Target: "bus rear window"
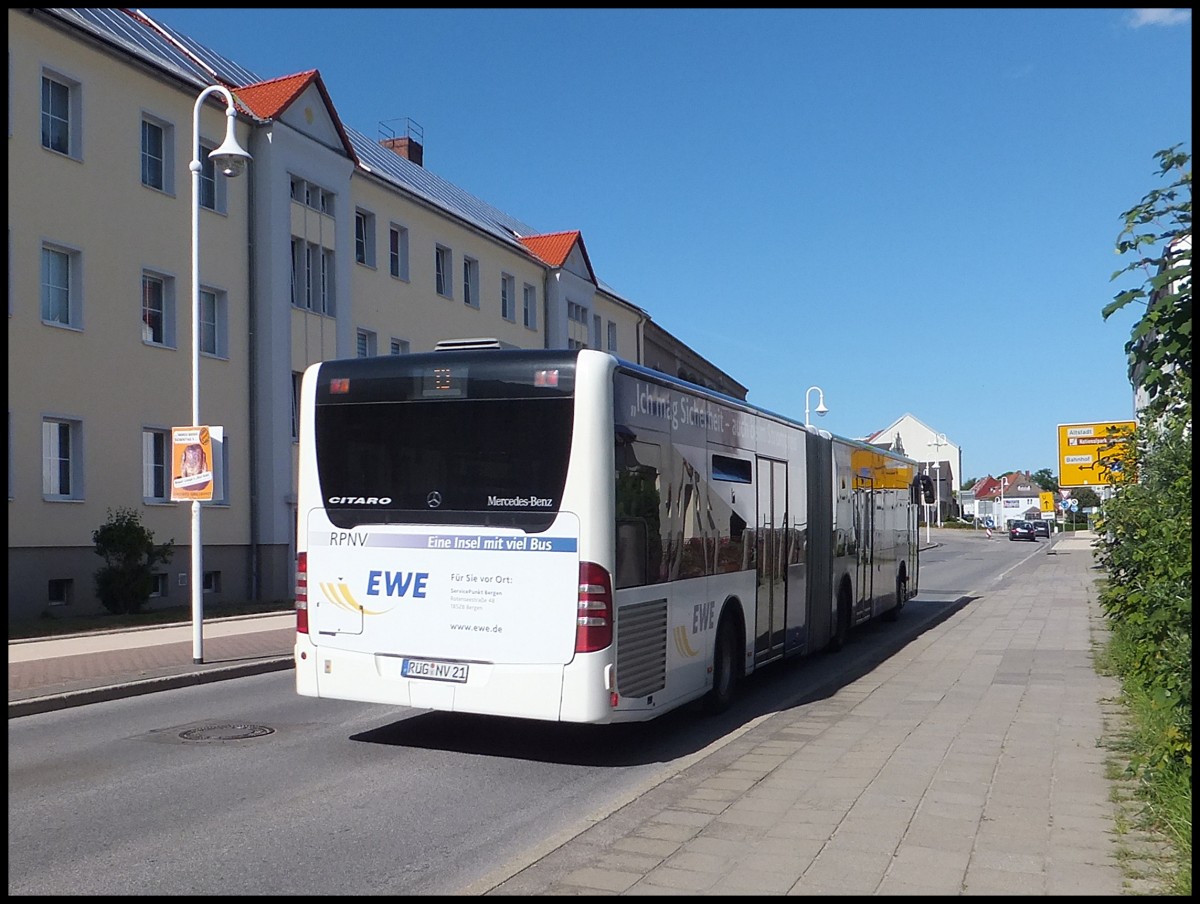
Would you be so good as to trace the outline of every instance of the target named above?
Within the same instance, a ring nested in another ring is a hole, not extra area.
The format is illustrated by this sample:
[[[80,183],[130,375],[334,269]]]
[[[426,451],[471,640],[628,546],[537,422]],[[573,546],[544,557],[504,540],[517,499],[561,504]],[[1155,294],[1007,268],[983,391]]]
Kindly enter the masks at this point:
[[[345,529],[364,523],[453,523],[519,527],[532,533],[548,528],[561,503],[572,439],[573,399],[567,395],[539,398],[505,398],[386,401],[318,405],[314,416],[319,483],[330,520]]]

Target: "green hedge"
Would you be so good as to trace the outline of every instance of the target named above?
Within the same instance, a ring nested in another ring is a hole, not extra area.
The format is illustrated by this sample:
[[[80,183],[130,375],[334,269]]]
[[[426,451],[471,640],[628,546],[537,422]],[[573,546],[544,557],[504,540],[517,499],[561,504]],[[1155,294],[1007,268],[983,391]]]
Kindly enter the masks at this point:
[[[1108,572],[1099,599],[1120,642],[1114,646],[1116,668],[1126,680],[1145,693],[1159,712],[1161,728],[1155,743],[1142,753],[1135,766],[1145,770],[1191,769],[1192,745],[1192,578],[1192,464],[1190,423],[1178,422],[1154,434],[1151,442],[1141,435],[1130,461],[1138,480],[1122,487],[1105,505],[1097,525],[1097,561]]]

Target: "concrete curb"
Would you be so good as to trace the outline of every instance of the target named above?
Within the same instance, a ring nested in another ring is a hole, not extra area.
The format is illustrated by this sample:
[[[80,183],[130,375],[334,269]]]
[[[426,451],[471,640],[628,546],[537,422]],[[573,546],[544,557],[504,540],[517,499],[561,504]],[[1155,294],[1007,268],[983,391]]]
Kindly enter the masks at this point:
[[[294,658],[289,655],[195,671],[135,681],[128,681],[101,687],[12,701],[8,705],[8,719],[35,714],[184,687],[283,670],[294,666]]]

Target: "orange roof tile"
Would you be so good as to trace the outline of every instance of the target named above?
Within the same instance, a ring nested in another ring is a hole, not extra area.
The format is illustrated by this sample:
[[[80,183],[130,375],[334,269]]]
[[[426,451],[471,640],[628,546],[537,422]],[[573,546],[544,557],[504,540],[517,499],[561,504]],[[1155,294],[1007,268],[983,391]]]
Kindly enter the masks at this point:
[[[597,281],[579,230],[533,236],[520,237],[521,243],[540,260],[553,267],[562,267],[572,249],[578,244],[593,284]]]
[[[253,114],[263,120],[277,119],[309,86],[315,84],[349,157],[357,163],[357,156],[345,132],[318,70],[314,69],[299,73],[233,89],[237,101]]]
[[[520,241],[536,256],[545,263],[555,267],[561,267],[580,236],[580,231],[572,231],[533,236],[521,237]]]
[[[235,89],[238,99],[253,113],[263,119],[275,119],[315,80],[320,79],[317,70],[310,70],[298,74],[282,77]]]

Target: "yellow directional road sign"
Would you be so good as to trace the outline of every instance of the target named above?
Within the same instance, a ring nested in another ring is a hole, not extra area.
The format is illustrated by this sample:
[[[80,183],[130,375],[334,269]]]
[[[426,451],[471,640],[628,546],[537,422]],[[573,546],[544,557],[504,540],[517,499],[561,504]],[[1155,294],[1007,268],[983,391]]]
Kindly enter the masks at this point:
[[[1058,425],[1059,483],[1062,488],[1106,486],[1120,482],[1122,476],[1121,464],[1127,441],[1136,426],[1136,421],[1111,421],[1106,422]]]

